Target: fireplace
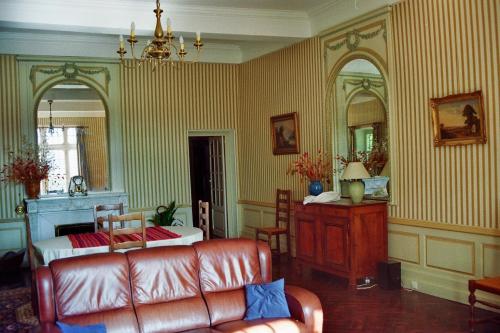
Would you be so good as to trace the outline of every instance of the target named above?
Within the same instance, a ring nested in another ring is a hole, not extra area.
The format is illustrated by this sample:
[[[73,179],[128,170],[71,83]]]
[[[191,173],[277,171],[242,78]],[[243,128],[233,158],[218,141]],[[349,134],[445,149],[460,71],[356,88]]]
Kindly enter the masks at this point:
[[[92,222],[88,223],[79,223],[69,224],[57,225],[54,227],[55,231],[55,235],[56,237],[61,236],[65,236],[71,234],[89,233],[93,233],[95,230],[94,224],[95,223]]]
[[[59,235],[66,235],[70,233],[94,232],[94,205],[123,203],[125,212],[127,212],[128,206],[128,197],[126,193],[120,192],[103,192],[101,193],[91,193],[87,196],[81,197],[57,196],[48,196],[37,199],[30,199],[26,200],[27,212],[30,222],[32,241],[35,242],[53,238]],[[70,226],[60,230],[64,226]]]

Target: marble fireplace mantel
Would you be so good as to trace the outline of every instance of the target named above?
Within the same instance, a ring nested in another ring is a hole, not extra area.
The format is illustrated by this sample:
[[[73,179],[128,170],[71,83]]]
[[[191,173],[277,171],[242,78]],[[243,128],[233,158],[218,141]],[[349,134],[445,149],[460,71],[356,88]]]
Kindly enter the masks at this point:
[[[60,196],[49,196],[38,199],[29,199],[25,200],[27,212],[30,218],[31,234],[33,242],[46,239],[55,238],[55,227],[60,225],[89,222],[94,222],[93,211],[93,206],[101,204],[110,204],[123,203],[125,212],[128,212],[128,194],[123,192],[104,192],[102,193],[91,193],[87,196],[78,197]]]

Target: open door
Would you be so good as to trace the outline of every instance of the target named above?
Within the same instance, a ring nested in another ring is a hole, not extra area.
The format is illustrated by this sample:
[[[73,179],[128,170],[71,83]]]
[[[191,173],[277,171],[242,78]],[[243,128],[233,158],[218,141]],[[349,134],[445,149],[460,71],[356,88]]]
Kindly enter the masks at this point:
[[[224,137],[220,136],[213,137],[209,137],[209,149],[210,171],[210,187],[211,195],[212,223],[213,233],[216,237],[223,238],[227,238],[227,207],[225,191],[226,191],[226,177],[225,162]]]

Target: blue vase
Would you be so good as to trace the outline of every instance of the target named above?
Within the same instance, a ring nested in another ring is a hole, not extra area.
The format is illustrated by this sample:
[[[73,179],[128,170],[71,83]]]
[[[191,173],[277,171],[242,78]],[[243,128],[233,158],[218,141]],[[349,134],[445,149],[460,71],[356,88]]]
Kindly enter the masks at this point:
[[[309,187],[309,193],[314,196],[316,196],[322,193],[323,191],[323,186],[321,182],[322,181],[311,181]]]

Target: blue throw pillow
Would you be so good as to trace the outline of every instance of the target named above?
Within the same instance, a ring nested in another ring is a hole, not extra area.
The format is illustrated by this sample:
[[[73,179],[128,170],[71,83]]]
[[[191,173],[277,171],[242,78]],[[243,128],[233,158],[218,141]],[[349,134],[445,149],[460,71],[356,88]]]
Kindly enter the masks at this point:
[[[289,310],[284,291],[284,278],[271,283],[250,285],[245,286],[246,296],[246,313],[245,320],[250,320],[264,318],[288,318],[291,316]]]
[[[57,326],[58,326],[62,333],[106,333],[106,328],[104,324],[99,324],[84,326],[75,325],[71,325],[65,324],[61,322],[56,322]]]

